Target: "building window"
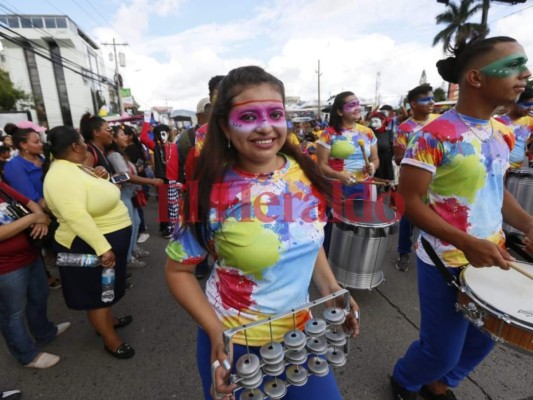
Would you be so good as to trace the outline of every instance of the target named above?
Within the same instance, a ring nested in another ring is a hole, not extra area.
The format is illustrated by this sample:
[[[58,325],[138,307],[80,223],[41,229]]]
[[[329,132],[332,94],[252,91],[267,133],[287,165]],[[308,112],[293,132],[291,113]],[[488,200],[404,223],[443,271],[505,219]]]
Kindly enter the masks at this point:
[[[50,52],[53,64],[53,70],[55,78],[58,95],[61,111],[63,122],[64,125],[73,126],[73,122],[67,88],[61,55],[59,46],[54,41],[49,43]]]
[[[3,25],[8,25],[8,21],[6,17],[0,17],[0,23],[5,24]]]
[[[32,28],[31,18],[26,18],[22,17],[21,20],[21,27],[24,28]]]
[[[62,17],[58,17],[57,16],[56,21],[57,28],[62,29],[67,28],[67,23],[66,18]]]
[[[39,17],[34,17],[33,19],[32,17],[32,22],[33,28],[42,28],[44,27],[43,23],[43,19]]]
[[[18,17],[8,17],[7,20],[8,24],[10,28],[20,28],[19,19]]]
[[[46,28],[52,28],[50,29],[56,28],[56,22],[55,18],[51,17],[45,17],[44,19]]]
[[[23,49],[26,61],[30,83],[32,91],[33,99],[35,103],[39,123],[43,124],[47,124],[47,119],[46,112],[43,101],[43,94],[40,83],[40,79],[35,54],[32,50],[31,44],[27,43],[26,44]]]

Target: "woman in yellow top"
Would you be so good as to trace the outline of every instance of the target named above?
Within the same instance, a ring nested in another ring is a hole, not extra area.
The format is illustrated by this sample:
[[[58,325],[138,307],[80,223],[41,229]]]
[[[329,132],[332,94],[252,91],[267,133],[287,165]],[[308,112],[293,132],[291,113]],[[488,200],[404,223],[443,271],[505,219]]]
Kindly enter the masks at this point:
[[[73,128],[61,126],[52,129],[49,133],[45,149],[46,160],[43,169],[45,174],[44,185],[44,195],[49,208],[58,219],[59,227],[54,235],[58,246],[58,252],[89,254],[95,254],[101,257],[101,267],[87,267],[61,266],[60,272],[63,283],[63,292],[67,306],[72,309],[87,311],[88,317],[95,330],[103,337],[105,350],[117,358],[131,358],[134,354],[133,348],[119,338],[114,329],[128,325],[132,320],[131,315],[113,319],[111,307],[123,297],[125,290],[127,252],[131,234],[131,222],[126,208],[120,200],[120,191],[118,187],[106,180],[98,177],[90,168],[83,166],[87,151],[87,147],[82,136]],[[102,302],[102,271],[106,268],[115,268],[114,299],[109,302]],[[50,164],[51,155],[54,161]]]

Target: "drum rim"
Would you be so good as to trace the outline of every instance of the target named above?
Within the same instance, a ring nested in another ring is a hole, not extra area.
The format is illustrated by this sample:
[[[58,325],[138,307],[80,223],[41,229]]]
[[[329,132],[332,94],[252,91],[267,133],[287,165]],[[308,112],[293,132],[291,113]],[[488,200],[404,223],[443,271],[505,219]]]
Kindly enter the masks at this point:
[[[518,169],[511,169],[506,173],[509,175],[528,175],[533,176],[533,168],[520,168]]]
[[[375,223],[364,221],[366,222],[358,221],[352,221],[348,219],[341,215],[338,215],[335,211],[335,209],[331,209],[333,218],[339,220],[333,223],[342,223],[347,225],[360,227],[371,228],[386,228],[394,225],[398,223],[400,219],[395,209],[384,203],[376,201],[371,200],[355,199],[346,199],[342,201],[343,205],[347,201],[382,204],[382,206],[387,208],[393,212],[394,216],[392,219],[386,222],[379,222]]]
[[[523,328],[533,333],[533,324],[516,318],[501,311],[495,308],[495,307],[479,297],[468,285],[465,280],[464,276],[465,272],[468,268],[476,268],[472,266],[466,266],[461,272],[459,277],[461,285],[460,287],[460,291],[468,296],[469,298],[499,319],[504,320],[500,317],[508,318],[511,322],[510,324]]]

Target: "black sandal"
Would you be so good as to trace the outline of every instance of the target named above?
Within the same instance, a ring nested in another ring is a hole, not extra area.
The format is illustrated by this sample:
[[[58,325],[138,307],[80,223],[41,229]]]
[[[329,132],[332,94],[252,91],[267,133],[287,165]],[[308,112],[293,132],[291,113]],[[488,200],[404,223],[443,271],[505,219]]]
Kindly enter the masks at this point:
[[[104,345],[104,349],[110,354],[114,357],[118,359],[128,359],[134,356],[135,352],[133,348],[131,346],[124,342],[114,351],[112,351]]]

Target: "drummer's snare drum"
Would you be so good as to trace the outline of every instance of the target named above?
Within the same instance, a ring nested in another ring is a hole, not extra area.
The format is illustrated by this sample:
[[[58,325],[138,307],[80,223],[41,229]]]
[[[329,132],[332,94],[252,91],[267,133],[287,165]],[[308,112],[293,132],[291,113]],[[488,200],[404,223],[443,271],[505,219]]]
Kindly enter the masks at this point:
[[[363,200],[344,200],[342,204],[341,213],[334,212],[334,221],[328,257],[329,262],[339,283],[345,287],[357,289],[372,289],[381,283],[384,279],[384,260],[391,241],[392,234],[397,232],[398,220],[395,210],[381,202],[375,202]]]
[[[526,211],[533,216],[533,169],[529,168],[510,170],[507,175],[505,184],[507,189],[515,198],[525,211]],[[504,231],[509,234],[517,234],[522,235],[522,232],[519,231],[507,224],[503,224]]]
[[[461,286],[458,296],[457,307],[469,321],[487,332],[498,342],[507,342],[522,349],[533,351],[533,280],[512,269],[504,270],[498,267],[482,268],[477,268],[469,266],[462,271],[460,275]],[[533,264],[517,262],[526,271],[533,273]]]

